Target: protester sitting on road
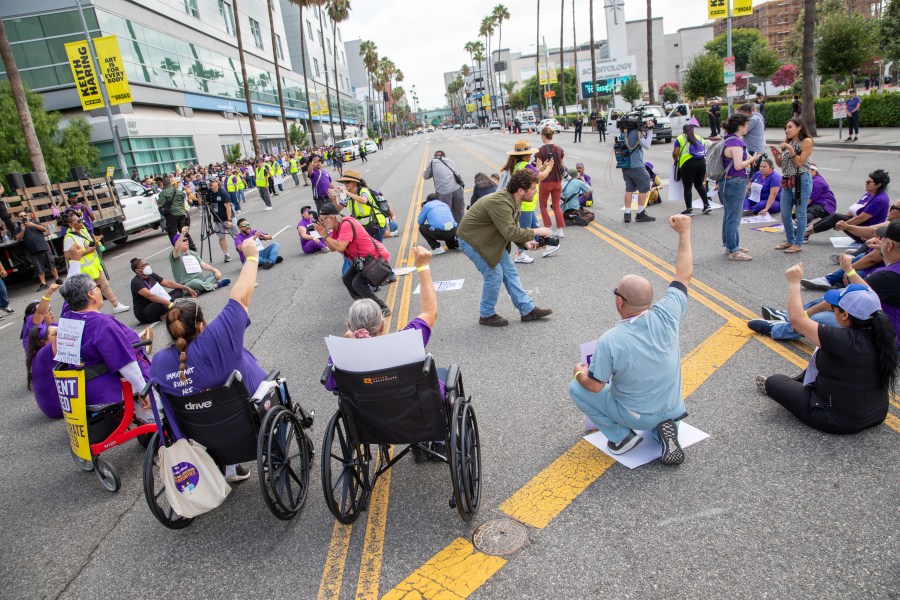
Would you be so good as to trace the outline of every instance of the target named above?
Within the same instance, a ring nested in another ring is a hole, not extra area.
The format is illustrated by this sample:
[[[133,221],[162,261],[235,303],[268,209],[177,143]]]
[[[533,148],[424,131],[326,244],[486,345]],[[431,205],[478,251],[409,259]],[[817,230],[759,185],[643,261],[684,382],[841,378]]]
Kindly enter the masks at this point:
[[[352,217],[343,217],[335,205],[326,202],[321,208],[315,229],[324,240],[329,250],[341,253],[349,263],[342,277],[345,286],[353,299],[368,298],[377,303],[385,317],[392,313],[386,303],[376,296],[362,272],[360,263],[368,256],[377,256],[386,261],[390,261],[390,254],[383,245],[368,234],[361,224]]]
[[[802,306],[800,281],[803,276],[802,263],[787,269],[789,319],[793,328],[806,337],[817,347],[805,371],[795,378],[782,375],[756,378],[758,389],[783,406],[804,423],[823,432],[837,434],[852,434],[884,422],[888,412],[889,392],[893,387],[898,361],[894,330],[890,321],[882,310],[878,295],[865,285],[852,284],[843,290],[833,290],[826,293],[825,300],[830,306],[838,326],[830,326],[815,322],[807,316]]]
[[[403,330],[415,329],[421,332],[425,346],[427,346],[438,316],[438,309],[436,293],[432,280],[429,263],[432,255],[422,246],[413,247],[414,263],[419,275],[420,287],[420,313],[406,325]],[[356,300],[350,307],[346,330],[342,337],[357,339],[377,337],[387,333],[387,323],[377,302],[365,298]],[[431,456],[414,446],[413,451],[415,462],[427,462]],[[327,390],[333,391],[337,388],[333,375],[330,374],[324,385]],[[432,450],[440,454],[444,453],[444,441],[432,442]],[[438,376],[442,388],[447,373],[446,369],[438,368]],[[446,206],[436,194],[430,194],[436,197],[437,203]]]
[[[574,224],[584,226],[588,223],[582,219],[579,213],[581,206],[581,198],[592,193],[592,188],[580,178],[577,169],[570,169],[561,192],[561,208],[567,221]]]
[[[874,269],[884,265],[880,251],[881,239],[886,231],[886,226],[882,224],[875,237],[868,240],[864,246],[868,252],[856,255],[843,254],[838,256],[838,263],[847,265],[849,269],[856,271],[864,279]],[[812,279],[801,279],[801,286],[806,289],[826,291],[836,287],[840,288],[845,286],[845,273],[842,267],[824,276]]]
[[[273,240],[273,236],[269,234],[251,228],[249,221],[245,218],[241,218],[238,222],[239,235],[235,236],[235,247],[242,263],[246,260],[242,250],[244,241],[251,238],[259,251],[259,267],[265,269],[269,269],[283,261],[283,257],[279,256],[280,245],[273,241],[266,247],[261,240],[269,241]]]
[[[613,292],[616,309],[621,319],[617,325],[600,337],[589,364],[576,364],[573,369],[574,380],[567,386],[573,402],[608,439],[608,449],[613,454],[623,454],[638,445],[642,439],[634,430],[652,430],[653,438],[662,445],[661,462],[669,466],[683,463],[684,453],[679,443],[677,421],[686,413],[682,395],[682,379],[679,332],[680,322],[687,308],[687,287],[691,282],[693,263],[690,233],[691,218],[685,215],[675,215],[669,218],[669,223],[679,236],[675,276],[662,300],[653,304],[653,288],[650,282],[641,276],[630,274],[620,278]]]
[[[890,200],[886,191],[890,181],[889,174],[882,169],[878,169],[868,175],[865,184],[865,194],[844,213],[835,213],[822,219],[806,230],[806,237],[834,228],[840,221],[846,221],[848,225],[879,224],[885,222],[890,205]],[[858,242],[864,241],[851,234],[847,234]]]
[[[132,258],[130,264],[135,275],[130,284],[133,304],[133,312],[139,323],[144,324],[156,323],[164,318],[173,301],[187,295],[193,297],[197,297],[197,291],[183,284],[165,279],[153,271],[152,267],[144,259]],[[173,291],[167,293],[166,288]]]
[[[252,396],[267,376],[255,357],[243,347],[245,334],[251,323],[248,313],[256,282],[259,259],[259,253],[253,239],[248,237],[239,249],[245,259],[239,277],[232,288],[229,301],[216,318],[207,323],[198,302],[190,297],[177,300],[167,314],[166,327],[173,341],[173,345],[154,354],[149,376],[164,395],[175,396],[191,395],[222,385],[234,370],[238,371],[246,388]],[[251,471],[241,465],[226,465],[225,478],[231,482],[246,479]]]
[[[63,417],[61,406],[53,372],[56,363],[55,358],[56,350],[55,345],[57,328],[55,325],[42,328],[35,327],[30,331],[26,339],[26,358],[27,388],[34,392],[35,400],[38,407],[48,418],[59,419]]]
[[[647,205],[658,204],[662,203],[660,193],[663,186],[663,183],[659,175],[655,173],[654,166],[651,162],[645,162],[644,167],[649,177],[651,184],[651,188],[647,195]]]
[[[590,187],[592,184],[591,177],[585,173],[585,167],[583,163],[576,163],[575,169],[578,174],[578,178]],[[579,197],[579,205],[582,207],[590,207],[593,203],[593,197],[592,192],[582,193]]]
[[[773,159],[768,158],[762,158],[759,164],[759,169],[751,178],[748,192],[744,202],[744,216],[758,215],[765,216],[769,214],[780,213],[781,177],[775,170]]]
[[[121,379],[127,380],[131,385],[133,393],[137,394],[144,388],[149,371],[149,362],[142,348],[135,349],[132,345],[141,341],[137,334],[112,316],[101,313],[103,298],[98,285],[87,275],[82,273],[69,277],[60,288],[60,293],[68,305],[68,310],[61,315],[60,328],[75,325],[66,321],[80,321],[84,326],[74,343],[80,350],[81,364],[66,364],[70,369],[83,367],[91,377],[86,384],[87,411],[94,411],[123,402]],[[135,400],[135,417],[142,422],[151,422],[153,418],[148,399]]]
[[[203,261],[197,252],[189,249],[189,241],[188,228],[184,227],[180,234],[176,234],[173,243],[173,249],[169,257],[170,266],[172,271],[174,280],[179,284],[187,287],[199,293],[204,293],[230,285],[230,279],[224,278],[219,270]]]
[[[23,324],[20,334],[24,349],[27,355],[29,351],[29,346],[28,337],[32,328],[39,328],[41,331],[41,336],[46,338],[46,331],[48,326],[55,326],[58,324],[54,320],[51,304],[51,300],[52,294],[61,286],[53,282],[49,287],[40,300],[31,302],[24,311]]]
[[[297,230],[301,240],[301,248],[304,254],[312,254],[318,252],[322,252],[326,253],[329,251],[321,237],[314,236],[309,232],[308,228],[318,220],[318,215],[311,211],[311,207],[307,205],[301,208],[301,219],[297,225]]]
[[[439,242],[446,241],[448,249],[458,249],[459,245],[456,237],[458,224],[454,219],[450,207],[440,200],[440,196],[436,193],[431,193],[425,199],[417,219],[419,226],[419,231],[429,245],[433,255],[444,254],[445,250]]]
[[[367,184],[358,171],[348,170],[337,181],[345,185],[344,191],[347,197],[347,204],[352,216],[361,223],[366,230],[378,241],[383,241],[385,229],[387,226],[388,216],[379,206],[374,193],[369,189]]]
[[[809,168],[809,172],[812,177],[812,188],[807,207],[807,225],[811,227],[816,219],[822,219],[834,213],[836,209],[836,200],[832,191],[816,165],[811,163]]]
[[[478,172],[474,178],[474,185],[469,207],[482,197],[495,192],[497,189],[497,183],[490,177],[482,172]]]

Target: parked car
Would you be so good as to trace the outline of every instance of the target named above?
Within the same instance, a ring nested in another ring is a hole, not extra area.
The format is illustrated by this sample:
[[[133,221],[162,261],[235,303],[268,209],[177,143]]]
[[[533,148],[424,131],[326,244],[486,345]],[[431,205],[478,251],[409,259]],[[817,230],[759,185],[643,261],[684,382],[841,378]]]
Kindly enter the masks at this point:
[[[501,124],[498,120],[494,120],[490,122],[489,126],[489,130],[502,130],[502,128]]]
[[[377,144],[373,140],[367,139],[365,142],[365,149],[367,154],[369,154],[377,152],[378,148]],[[408,135],[412,135],[409,132]]]
[[[426,129],[427,134],[428,133],[432,133],[435,131],[434,127],[430,126]]]
[[[453,127],[454,130],[458,130],[462,128],[462,126],[461,125],[457,123],[458,124],[454,124]]]
[[[538,123],[536,128],[537,132],[541,132],[545,127],[549,127],[556,133],[561,132],[563,128],[557,120],[552,118],[544,119]]]
[[[361,140],[357,137],[343,139],[338,141],[336,145],[341,151],[344,157],[345,161],[351,161],[358,157],[358,146]]]
[[[116,179],[114,184],[125,218],[123,225],[127,237],[118,240],[118,243],[125,243],[128,235],[149,228],[159,228],[161,224],[161,217],[156,202],[159,192],[145,190],[143,186],[129,179]]]
[[[477,125],[473,123],[466,123],[463,125],[463,129],[477,129]]]

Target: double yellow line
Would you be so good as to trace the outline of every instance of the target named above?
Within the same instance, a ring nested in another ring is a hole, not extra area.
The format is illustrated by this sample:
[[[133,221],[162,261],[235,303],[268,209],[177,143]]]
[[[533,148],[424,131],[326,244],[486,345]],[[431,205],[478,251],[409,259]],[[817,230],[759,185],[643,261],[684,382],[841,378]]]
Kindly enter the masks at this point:
[[[381,476],[370,500],[367,510],[368,517],[357,584],[356,598],[360,600],[374,600],[378,598],[388,506],[391,470]],[[339,599],[353,526],[335,521],[321,580],[318,596],[319,600]],[[412,249],[417,240],[416,216],[424,195],[425,179],[418,177],[412,194],[399,248],[395,257],[395,268],[413,266]],[[409,310],[413,280],[412,276],[402,276],[402,293],[400,282],[390,287],[386,302],[392,311],[392,316],[387,318],[386,331],[400,331],[409,323]],[[418,173],[425,169],[430,143],[426,143]]]

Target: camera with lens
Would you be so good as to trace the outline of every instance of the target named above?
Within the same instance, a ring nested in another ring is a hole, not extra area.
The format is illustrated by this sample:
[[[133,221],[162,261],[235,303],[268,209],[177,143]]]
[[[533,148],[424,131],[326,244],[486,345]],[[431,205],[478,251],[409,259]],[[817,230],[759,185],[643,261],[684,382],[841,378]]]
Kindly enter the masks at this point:
[[[553,236],[536,236],[535,239],[539,246],[543,247],[548,246],[559,246],[560,242],[559,237]]]
[[[312,223],[308,225],[307,224],[306,229],[307,233],[313,234],[316,230],[315,227],[315,223]]]
[[[643,131],[654,128],[657,123],[655,117],[648,115],[643,107],[638,107],[637,109],[619,118],[618,123],[619,128],[628,131],[634,130]]]

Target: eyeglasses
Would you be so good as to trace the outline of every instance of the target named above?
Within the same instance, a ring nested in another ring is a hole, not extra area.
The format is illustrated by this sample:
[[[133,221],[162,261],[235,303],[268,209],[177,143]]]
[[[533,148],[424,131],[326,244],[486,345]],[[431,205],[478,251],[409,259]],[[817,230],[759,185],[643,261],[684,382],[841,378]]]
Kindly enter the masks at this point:
[[[243,223],[245,224],[239,225],[239,227],[240,229],[249,228],[252,226],[248,223]]]
[[[900,210],[900,206],[892,205],[889,208],[889,210]]]
[[[614,288],[614,295],[617,296],[627,303],[628,301],[622,294],[618,292],[617,288]]]

